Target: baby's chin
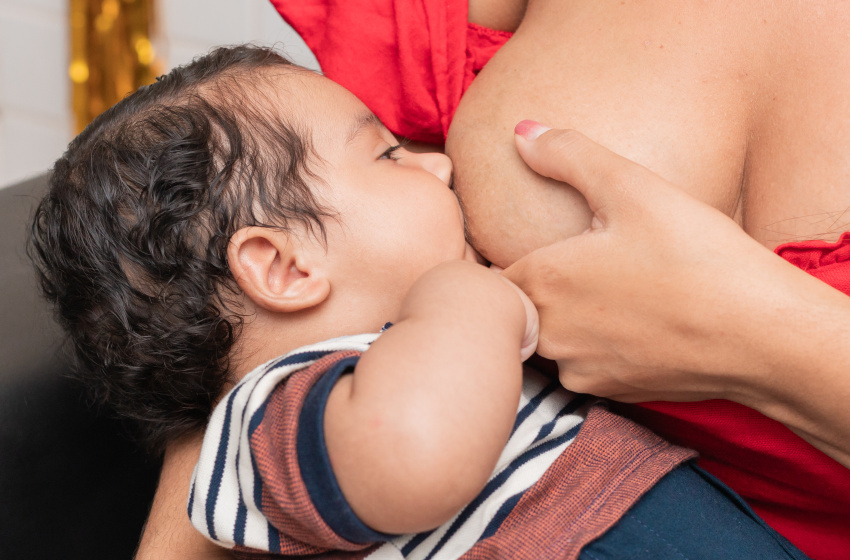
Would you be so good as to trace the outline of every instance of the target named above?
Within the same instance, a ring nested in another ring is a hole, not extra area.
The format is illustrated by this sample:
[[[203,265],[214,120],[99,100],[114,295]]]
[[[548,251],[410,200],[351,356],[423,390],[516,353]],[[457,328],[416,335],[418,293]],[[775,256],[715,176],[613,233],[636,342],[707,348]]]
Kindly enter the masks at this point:
[[[477,263],[486,266],[490,264],[485,258],[468,243],[465,243],[465,249],[464,260]]]

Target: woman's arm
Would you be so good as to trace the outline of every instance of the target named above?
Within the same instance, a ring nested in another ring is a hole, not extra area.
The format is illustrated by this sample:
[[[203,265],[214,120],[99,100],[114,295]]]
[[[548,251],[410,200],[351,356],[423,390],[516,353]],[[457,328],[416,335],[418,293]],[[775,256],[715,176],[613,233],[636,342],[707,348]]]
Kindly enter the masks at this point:
[[[197,434],[171,444],[166,451],[159,483],[149,517],[144,529],[135,560],[223,560],[232,558],[228,550],[217,546],[205,538],[191,525],[187,513],[187,502],[191,477],[195,465],[199,457],[203,434]]]
[[[477,264],[458,261],[442,264],[419,278],[407,295],[398,321],[361,357],[353,375],[342,376],[330,394],[325,415],[325,436],[332,467],[347,500],[360,519],[371,528],[388,533],[407,533],[433,529],[451,518],[481,491],[492,473],[514,423],[521,388],[522,360],[533,353],[536,342],[536,312],[526,297],[497,274]]]
[[[651,172],[570,131],[551,131],[526,122],[518,126],[517,147],[522,157],[534,171],[576,187],[587,199],[594,214],[592,226],[587,232],[533,252],[506,270],[504,274],[527,293],[539,310],[541,325],[539,353],[558,361],[561,379],[567,388],[629,402],[657,400],[686,401],[723,398],[745,404],[781,422],[842,464],[850,466],[850,311],[850,298],[793,266],[750,238],[730,218],[682,192]]]

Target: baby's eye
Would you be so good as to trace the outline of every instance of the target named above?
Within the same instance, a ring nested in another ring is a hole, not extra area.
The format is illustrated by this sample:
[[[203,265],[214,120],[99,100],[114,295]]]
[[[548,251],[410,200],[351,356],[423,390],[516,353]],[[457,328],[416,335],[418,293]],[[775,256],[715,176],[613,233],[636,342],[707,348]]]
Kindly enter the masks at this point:
[[[394,153],[403,146],[399,145],[396,145],[390,147],[386,150],[380,155],[379,159],[387,159],[395,161],[399,159],[399,155]]]

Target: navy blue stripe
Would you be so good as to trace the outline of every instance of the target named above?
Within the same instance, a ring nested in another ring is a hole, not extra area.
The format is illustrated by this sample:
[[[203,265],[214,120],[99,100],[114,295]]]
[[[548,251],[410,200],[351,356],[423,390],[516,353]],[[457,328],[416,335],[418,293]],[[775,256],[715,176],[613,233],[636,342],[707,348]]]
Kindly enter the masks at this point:
[[[225,461],[228,447],[230,432],[230,423],[232,412],[233,403],[242,386],[238,386],[228,395],[226,411],[223,425],[222,436],[218,448],[209,490],[206,503],[206,520],[208,533],[212,539],[218,539],[214,527],[214,516],[215,508],[225,468]]]
[[[364,524],[352,510],[340,488],[330,463],[324,436],[324,415],[326,403],[330,393],[340,376],[354,369],[360,355],[344,358],[335,363],[321,376],[305,398],[299,417],[297,431],[297,453],[302,479],[316,510],[328,526],[339,536],[353,543],[364,544],[390,540],[393,536],[375,531]]]
[[[247,508],[245,498],[242,492],[242,485],[239,483],[238,492],[238,500],[237,513],[234,530],[234,543],[245,546],[244,538],[247,527]],[[249,443],[249,456],[251,459],[252,468],[251,473],[253,483],[252,492],[256,508],[260,509],[261,492],[257,491],[262,488],[258,482],[258,473],[252,454],[250,454],[250,438],[257,426],[265,411],[266,401],[260,407],[260,414],[252,416],[252,424],[248,433]],[[241,430],[246,422],[246,416],[248,412],[248,403],[253,395],[253,390],[257,388],[255,383],[254,388],[246,401],[245,405],[242,409],[240,423],[240,432],[239,436],[241,439]],[[238,471],[242,450],[241,441],[238,442],[235,467]],[[269,373],[268,368],[261,377]],[[258,421],[254,425],[254,420]]]
[[[567,441],[573,439],[578,432],[582,424],[579,424],[564,434],[530,449],[526,451],[510,463],[508,467],[488,482],[483,491],[469,504],[465,507],[439,542],[426,558],[432,558],[463,525],[480,505],[505,483],[515,471],[528,462]]]
[[[425,540],[432,535],[434,531],[429,531],[427,532],[419,533],[406,544],[401,550],[402,556],[407,557],[414,550]]]
[[[511,437],[522,422],[523,422],[531,415],[533,411],[537,409],[545,398],[561,386],[558,382],[553,382],[546,386],[525,405],[517,414],[514,425],[512,429]]]
[[[268,397],[257,409],[253,414],[250,420],[248,430],[248,434],[249,440],[262,421],[265,413],[268,402]]]
[[[254,473],[254,480],[253,493],[254,503],[257,508],[262,511],[261,507],[262,501],[262,485],[261,480],[259,476],[259,471],[253,454],[252,452],[251,457],[252,469]]]
[[[576,394],[574,398],[565,406],[561,414],[571,414],[573,413],[583,406],[587,404],[592,400],[598,399],[595,396],[587,394]]]
[[[250,454],[253,476],[253,503],[261,512],[262,496],[262,484],[253,452]],[[263,418],[267,405],[268,401],[265,401],[252,416],[249,428],[249,438],[251,437]]]
[[[534,439],[532,444],[544,439],[552,432],[561,416],[559,415],[554,419],[548,422],[541,427]]]
[[[493,535],[498,529],[520,500],[525,492],[521,492],[508,499],[499,509],[488,524],[481,536],[480,536],[479,541],[487,538]]]
[[[240,489],[239,496],[239,501],[234,530],[234,542],[242,546],[245,546],[244,538],[247,521],[247,510]]]
[[[191,485],[189,498],[188,505],[187,510],[188,508],[189,517],[192,518],[192,514],[195,495],[195,481],[193,480]]]
[[[268,537],[269,543],[269,552],[280,554],[281,550],[280,536],[276,528],[272,524],[267,522]]]
[[[238,499],[237,512],[234,529],[234,543],[244,546],[244,536],[246,528],[247,518],[247,510],[241,488],[241,483],[238,487]],[[235,465],[238,470],[240,456],[242,449],[238,445]]]
[[[573,413],[589,401],[591,397],[589,395],[581,394],[576,396],[559,411],[554,419],[543,425],[534,440],[535,443],[543,439],[549,435],[555,427],[560,419]]]

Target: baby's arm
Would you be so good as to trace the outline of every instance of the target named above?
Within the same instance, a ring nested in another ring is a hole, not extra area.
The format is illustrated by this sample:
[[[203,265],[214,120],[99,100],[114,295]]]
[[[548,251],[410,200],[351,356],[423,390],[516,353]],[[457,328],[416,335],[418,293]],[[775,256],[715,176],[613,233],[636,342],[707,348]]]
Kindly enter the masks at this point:
[[[513,426],[521,388],[522,371],[520,350],[527,354],[536,332],[536,311],[517,289],[500,276],[479,265],[459,261],[440,265],[417,280],[406,298],[398,321],[362,356],[353,375],[342,376],[330,394],[325,414],[325,439],[333,469],[345,496],[357,516],[372,529],[388,533],[408,533],[431,529],[447,521],[480,492],[491,474]]]

